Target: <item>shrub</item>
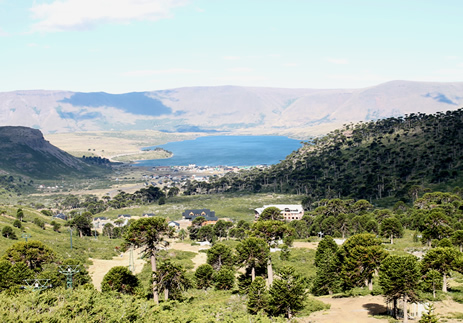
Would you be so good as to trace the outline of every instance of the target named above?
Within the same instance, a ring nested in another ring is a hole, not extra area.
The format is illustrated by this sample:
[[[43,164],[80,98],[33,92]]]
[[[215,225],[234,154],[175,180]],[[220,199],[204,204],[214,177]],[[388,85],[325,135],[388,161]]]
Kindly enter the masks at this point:
[[[17,237],[12,227],[8,226],[5,226],[2,230],[2,236],[11,239],[16,240],[17,238]]]
[[[21,221],[17,220],[16,219],[13,223],[13,226],[20,229],[22,228],[22,224]]]
[[[139,285],[139,281],[137,277],[132,274],[126,267],[122,266],[116,266],[111,268],[108,273],[104,277],[101,286],[102,292],[116,291],[125,294],[134,294],[136,289]]]

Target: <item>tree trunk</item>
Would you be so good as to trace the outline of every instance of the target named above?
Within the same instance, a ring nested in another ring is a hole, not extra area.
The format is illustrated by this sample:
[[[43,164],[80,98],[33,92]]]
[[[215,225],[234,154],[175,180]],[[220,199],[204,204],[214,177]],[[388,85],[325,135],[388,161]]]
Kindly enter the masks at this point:
[[[407,295],[404,295],[403,306],[403,315],[404,317],[403,322],[406,323],[408,322],[407,304]]]
[[[436,291],[435,284],[433,281],[432,285],[433,291],[433,299],[435,299],[436,295]]]
[[[255,279],[255,267],[253,266],[251,270],[252,283]]]
[[[372,291],[373,290],[373,286],[372,279],[370,276],[368,283],[368,287],[369,291]]]
[[[155,274],[156,270],[157,271],[155,254],[153,253],[150,258],[151,262],[152,271],[153,281],[152,289],[153,293],[153,299],[155,303],[155,304],[159,304],[158,290],[157,285]]]
[[[443,275],[443,283],[442,290],[443,292],[447,293],[447,276],[445,272]]]
[[[392,246],[393,242],[393,236],[391,233],[390,238],[390,243]]]
[[[393,316],[396,320],[398,316],[397,313],[398,315],[397,306],[397,300],[395,297],[393,300]]]
[[[269,256],[267,264],[268,283],[269,287],[273,284],[273,270],[272,266],[271,257]]]
[[[164,300],[167,301],[168,300],[169,292],[169,291],[166,287],[164,290]]]

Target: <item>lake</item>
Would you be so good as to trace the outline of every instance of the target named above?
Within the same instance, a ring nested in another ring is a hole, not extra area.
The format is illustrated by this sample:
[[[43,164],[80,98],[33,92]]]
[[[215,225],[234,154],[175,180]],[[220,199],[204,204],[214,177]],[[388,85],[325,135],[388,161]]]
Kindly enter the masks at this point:
[[[265,165],[275,164],[284,159],[288,155],[302,146],[299,140],[292,139],[282,136],[204,136],[196,139],[177,142],[173,142],[157,146],[147,147],[144,149],[153,149],[158,147],[170,151],[174,154],[173,158],[152,160],[139,161],[136,165],[143,166],[180,166],[192,164],[199,166],[242,166]]]

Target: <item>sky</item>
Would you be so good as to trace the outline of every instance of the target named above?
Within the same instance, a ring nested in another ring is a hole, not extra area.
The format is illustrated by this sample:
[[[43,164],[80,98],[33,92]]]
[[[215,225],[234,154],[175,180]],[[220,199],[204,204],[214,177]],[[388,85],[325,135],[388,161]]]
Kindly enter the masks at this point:
[[[266,87],[331,89],[344,88],[363,88],[394,80],[437,82],[463,82],[463,2],[456,0],[200,0],[0,0],[0,92],[36,89],[118,93],[160,90],[183,87],[228,85]]]

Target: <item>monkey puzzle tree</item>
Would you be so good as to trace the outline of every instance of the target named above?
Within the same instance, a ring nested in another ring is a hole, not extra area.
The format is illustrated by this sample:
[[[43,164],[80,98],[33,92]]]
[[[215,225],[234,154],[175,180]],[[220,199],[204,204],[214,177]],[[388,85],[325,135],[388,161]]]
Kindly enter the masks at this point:
[[[264,239],[270,248],[278,246],[280,241],[283,240],[289,247],[292,243],[294,233],[294,229],[289,227],[286,223],[276,220],[270,220],[266,221],[258,221],[254,223],[251,229],[251,234],[252,236]],[[267,262],[267,271],[269,287],[273,282],[273,271],[270,253]]]
[[[270,297],[269,304],[272,313],[276,316],[283,314],[289,319],[291,319],[293,315],[304,307],[304,302],[307,296],[306,288],[307,284],[306,280],[296,272],[294,268],[290,266],[284,266],[279,273],[279,279],[276,279],[269,290]]]
[[[279,208],[275,207],[268,207],[263,210],[258,219],[259,221],[270,220],[283,220],[283,217]]]
[[[417,297],[415,292],[418,288],[420,273],[417,258],[411,255],[400,256],[392,255],[386,258],[381,264],[379,272],[379,282],[388,300],[392,300],[394,303],[394,318],[397,318],[397,313],[396,300],[403,297],[403,304],[404,322],[407,322],[408,317],[407,312],[407,307],[408,301],[414,301]]]
[[[401,222],[395,217],[389,217],[382,220],[380,228],[381,236],[390,238],[390,243],[393,244],[393,239],[394,237],[399,238],[403,236],[403,228]]]
[[[157,285],[160,292],[164,291],[164,298],[166,301],[170,298],[173,299],[177,299],[181,298],[181,292],[189,288],[191,284],[187,277],[185,275],[185,271],[180,265],[174,264],[168,259],[160,264],[156,274]]]
[[[169,226],[164,218],[156,217],[151,217],[149,218],[143,218],[132,222],[124,236],[126,243],[135,247],[141,247],[146,256],[150,257],[153,276],[153,284],[152,288],[153,292],[153,299],[157,305],[159,301],[157,283],[155,277],[155,272],[157,271],[156,260],[157,253],[159,249],[168,245],[169,243],[164,239],[167,237],[173,237],[174,233],[173,228]]]
[[[40,241],[32,241],[24,242],[21,241],[16,243],[7,249],[3,255],[2,259],[6,260],[13,264],[21,262],[25,263],[29,268],[37,272],[41,270],[42,265],[54,262],[58,258],[54,251]]]
[[[422,269],[424,273],[429,270],[433,269],[437,271],[441,274],[443,278],[442,291],[447,293],[447,276],[450,272],[452,270],[457,267],[458,259],[461,255],[458,251],[453,248],[446,248],[438,247],[429,250],[424,256],[422,260]]]
[[[218,271],[224,266],[232,266],[234,262],[234,257],[232,249],[228,246],[222,243],[215,243],[214,246],[207,250],[207,263],[212,266],[214,270]]]
[[[374,273],[388,253],[384,249],[381,244],[382,244],[381,239],[377,238],[372,234],[359,234],[353,236],[346,240],[339,250],[340,274],[344,289],[349,289],[353,287],[359,287],[363,285],[368,286],[371,291],[372,289],[372,279]]]
[[[269,253],[269,248],[265,240],[258,238],[253,237],[249,237],[241,242],[236,248],[237,254],[236,260],[237,264],[246,266],[251,268],[251,277],[253,282],[255,279],[255,271],[258,266],[266,263],[268,259]]]

